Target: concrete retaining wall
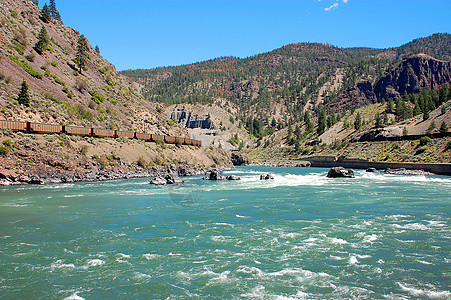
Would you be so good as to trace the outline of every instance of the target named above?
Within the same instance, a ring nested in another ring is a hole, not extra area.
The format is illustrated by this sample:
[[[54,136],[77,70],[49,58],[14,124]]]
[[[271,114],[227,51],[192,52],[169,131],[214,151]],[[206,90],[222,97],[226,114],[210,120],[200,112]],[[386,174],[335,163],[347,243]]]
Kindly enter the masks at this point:
[[[341,166],[345,168],[364,169],[368,168],[373,167],[377,169],[393,169],[404,168],[410,170],[422,170],[436,174],[441,175],[446,175],[451,176],[451,163],[397,163],[375,162],[369,162],[364,160],[356,159],[351,159],[331,157],[311,157],[309,158],[305,158],[302,160],[310,161],[312,167],[334,167]]]

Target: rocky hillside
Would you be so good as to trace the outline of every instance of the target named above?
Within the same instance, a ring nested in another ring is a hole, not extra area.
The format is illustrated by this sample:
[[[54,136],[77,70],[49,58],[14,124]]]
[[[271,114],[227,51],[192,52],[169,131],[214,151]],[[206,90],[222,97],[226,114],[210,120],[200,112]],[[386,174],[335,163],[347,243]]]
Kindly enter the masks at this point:
[[[386,74],[383,75],[377,82],[374,89],[376,96],[379,100],[384,99],[395,99],[399,98],[406,93],[409,94],[416,94],[423,90],[430,90],[435,89],[442,85],[451,83],[451,61],[441,61],[424,54],[418,54],[405,59],[392,70]]]
[[[42,9],[29,0],[2,0],[0,4],[0,119],[28,121],[43,123],[62,124],[136,131],[177,136],[188,136],[187,130],[169,120],[159,104],[150,102],[139,93],[141,87],[130,79],[118,73],[113,65],[99,55],[87,41],[85,66],[81,67],[76,57],[81,34],[74,29],[67,27],[59,20],[42,18]],[[221,150],[200,148],[190,146],[158,144],[124,139],[99,139],[61,135],[33,135],[13,132],[0,129],[0,182],[6,173],[16,175],[4,180],[4,184],[19,182],[33,182],[32,177],[41,178],[35,182],[47,182],[110,179],[139,176],[149,176],[161,170],[180,168],[202,168],[231,164],[230,153]],[[18,94],[24,81],[28,84],[29,105],[19,102]],[[47,41],[43,47],[40,43],[41,39]]]
[[[81,34],[77,31],[52,18],[46,23],[41,17],[41,9],[30,0],[4,0],[0,4],[0,118],[27,120],[36,122],[87,125],[93,125],[101,128],[128,129],[136,129],[149,132],[181,135],[186,134],[176,127],[168,126],[165,116],[156,109],[157,105],[147,101],[139,93],[139,86],[117,72],[115,67],[97,53],[88,42],[86,67],[81,71],[76,62],[77,42]],[[28,83],[31,102],[29,107],[19,106],[16,100],[23,79]],[[49,43],[41,54],[37,49],[38,36],[44,27]]]

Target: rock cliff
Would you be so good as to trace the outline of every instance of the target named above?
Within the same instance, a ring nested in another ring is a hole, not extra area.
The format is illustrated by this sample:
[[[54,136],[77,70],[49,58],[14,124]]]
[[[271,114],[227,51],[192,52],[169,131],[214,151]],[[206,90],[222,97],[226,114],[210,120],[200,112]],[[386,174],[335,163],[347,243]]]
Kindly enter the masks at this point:
[[[424,54],[419,54],[405,59],[396,66],[393,70],[381,77],[375,85],[374,91],[378,100],[397,98],[407,92],[409,94],[417,93],[424,89],[433,89],[443,84],[451,82],[451,62],[438,60]]]

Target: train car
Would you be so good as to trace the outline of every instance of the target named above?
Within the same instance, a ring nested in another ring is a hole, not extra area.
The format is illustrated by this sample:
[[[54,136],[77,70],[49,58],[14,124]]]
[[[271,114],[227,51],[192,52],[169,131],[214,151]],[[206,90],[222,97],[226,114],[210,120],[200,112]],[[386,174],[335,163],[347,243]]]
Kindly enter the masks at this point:
[[[64,132],[67,134],[73,135],[84,136],[88,136],[92,135],[92,128],[75,126],[65,126],[64,128]]]
[[[115,136],[115,130],[104,129],[94,128],[92,130],[92,135],[96,137],[107,138],[114,138]]]
[[[30,132],[34,133],[49,134],[58,134],[63,132],[62,129],[62,125],[50,124],[31,123],[29,124],[30,128]]]
[[[197,140],[193,140],[194,147],[195,146],[201,147],[199,146],[203,145],[201,143],[201,141]]]
[[[172,136],[164,136],[164,140],[166,143],[173,144],[176,142],[176,138]]]
[[[184,144],[187,145],[193,145],[193,140],[189,138],[185,138],[184,140]]]
[[[175,143],[179,145],[183,144],[184,142],[184,138],[182,137],[176,137],[175,140],[176,140]]]
[[[151,139],[151,134],[143,133],[136,133],[136,139],[147,141],[150,141]]]
[[[118,137],[125,138],[133,139],[135,135],[136,134],[132,131],[121,131],[117,130],[116,132],[116,136]]]
[[[155,142],[159,141],[164,142],[164,136],[162,135],[151,134],[151,140]]]
[[[11,129],[9,130],[18,131],[27,131],[27,122],[18,121],[0,120],[0,128]]]

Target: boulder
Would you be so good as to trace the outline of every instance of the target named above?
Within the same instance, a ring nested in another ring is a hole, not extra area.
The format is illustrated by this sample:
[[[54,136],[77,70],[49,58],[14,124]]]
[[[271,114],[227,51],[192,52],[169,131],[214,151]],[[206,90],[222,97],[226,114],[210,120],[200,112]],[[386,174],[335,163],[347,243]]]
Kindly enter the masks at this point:
[[[355,178],[354,173],[352,169],[346,170],[345,168],[341,167],[334,167],[330,169],[327,175],[328,178]]]
[[[150,184],[157,185],[166,185],[167,183],[166,179],[162,177],[157,177],[153,178],[150,182]]]
[[[11,181],[16,181],[16,180],[19,176],[18,174],[11,170],[0,170],[0,179],[7,179]]]
[[[239,176],[235,175],[228,175],[230,176],[226,176],[226,180],[241,180],[241,179]]]
[[[261,175],[260,176],[260,180],[273,180],[274,178],[275,177],[271,174],[263,174]]]
[[[164,177],[164,180],[165,178],[167,184],[174,184],[183,183],[183,182],[177,175],[173,174],[169,174]]]
[[[206,180],[223,180],[226,179],[222,176],[221,175],[219,171],[215,169],[216,170],[209,171],[203,179]]]
[[[377,170],[373,167],[371,167],[367,169],[366,172],[376,172]]]

